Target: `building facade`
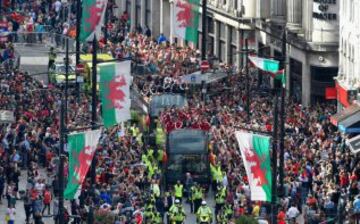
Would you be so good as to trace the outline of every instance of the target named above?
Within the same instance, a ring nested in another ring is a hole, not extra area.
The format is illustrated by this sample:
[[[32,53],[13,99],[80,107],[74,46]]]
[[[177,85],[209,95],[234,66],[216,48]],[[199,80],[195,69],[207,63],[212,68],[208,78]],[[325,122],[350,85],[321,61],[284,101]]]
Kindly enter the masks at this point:
[[[319,101],[325,100],[325,92],[326,88],[335,86],[334,78],[338,72],[338,53],[339,31],[339,4],[338,0],[258,0],[263,3],[257,9],[257,18],[264,18],[256,21],[256,33],[257,49],[268,48],[264,56],[273,57],[282,61],[281,67],[286,67],[287,83],[287,89],[290,95],[303,105],[308,106]],[[282,44],[281,40],[283,31],[286,30],[286,61],[282,56]]]
[[[339,52],[339,71],[338,76],[336,80],[337,98],[338,102],[339,110],[352,104],[355,99],[358,98],[357,96],[360,85],[360,14],[358,9],[360,9],[360,1],[356,0],[340,0],[340,29]]]
[[[242,67],[242,55],[238,53],[243,48],[244,40],[248,38],[249,48],[255,48],[255,44],[254,19],[256,15],[256,2],[252,0],[208,0],[207,21],[207,49],[209,54],[215,56],[222,62],[232,64],[236,64],[238,68]],[[162,33],[173,43],[175,42],[180,45],[189,44],[175,36],[173,28],[171,24],[174,16],[173,11],[175,0],[116,0],[117,5],[120,5],[118,14],[127,11],[131,19],[131,28],[134,29],[138,24],[142,27],[148,26],[151,30],[154,37]],[[200,18],[199,27],[199,41],[195,47],[201,49],[202,31],[202,22]],[[199,10],[201,17],[201,6]]]

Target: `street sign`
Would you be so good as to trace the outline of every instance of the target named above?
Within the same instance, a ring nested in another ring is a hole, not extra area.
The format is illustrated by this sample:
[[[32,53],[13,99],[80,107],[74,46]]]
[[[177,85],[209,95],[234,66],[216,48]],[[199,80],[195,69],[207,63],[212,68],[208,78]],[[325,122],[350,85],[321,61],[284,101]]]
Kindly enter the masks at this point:
[[[85,72],[85,68],[84,64],[78,64],[76,67],[75,72],[78,73],[84,73]]]
[[[207,60],[203,60],[200,65],[201,72],[202,70],[203,72],[209,69],[210,67],[210,65],[208,61]]]

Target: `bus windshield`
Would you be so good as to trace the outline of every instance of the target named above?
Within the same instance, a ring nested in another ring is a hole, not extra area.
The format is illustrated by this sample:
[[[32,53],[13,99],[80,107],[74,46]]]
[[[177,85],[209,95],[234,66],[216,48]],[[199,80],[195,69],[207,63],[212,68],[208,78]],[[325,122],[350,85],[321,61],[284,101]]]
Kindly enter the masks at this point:
[[[170,156],[168,163],[168,172],[175,176],[181,176],[187,172],[191,173],[194,177],[199,176],[206,174],[207,174],[208,166],[208,158],[206,154],[195,154],[187,155],[175,154]]]

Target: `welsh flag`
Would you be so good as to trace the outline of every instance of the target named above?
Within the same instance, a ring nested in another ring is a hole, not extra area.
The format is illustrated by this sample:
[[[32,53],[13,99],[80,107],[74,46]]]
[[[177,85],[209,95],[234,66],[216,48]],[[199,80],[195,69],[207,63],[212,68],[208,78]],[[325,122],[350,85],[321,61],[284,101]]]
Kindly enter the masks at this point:
[[[175,35],[185,40],[193,42],[196,45],[198,41],[198,30],[200,13],[199,12],[199,6],[200,0],[176,0],[174,8],[173,24]]]
[[[102,116],[105,128],[108,128],[112,126],[131,119],[130,106],[131,106],[130,93],[130,87],[132,80],[131,73],[131,61],[124,61],[120,62],[99,64],[100,84],[100,95],[102,106]]]
[[[64,198],[69,200],[78,198],[80,194],[82,184],[84,180],[91,165],[94,154],[101,134],[101,130],[93,130],[91,131],[82,132],[68,135],[68,140],[69,162],[69,171],[68,182],[66,188],[64,192]]]
[[[281,70],[280,70],[272,76],[277,80],[280,80],[282,84],[282,87],[285,88],[286,86],[286,77],[285,70],[283,69]]]
[[[107,7],[107,0],[82,0],[82,16],[80,30],[79,34],[80,36],[79,38],[81,42],[91,41],[93,40],[94,34],[98,37],[100,36],[101,32],[101,27],[103,26],[106,7]]]
[[[265,136],[241,131],[235,132],[243,160],[250,186],[251,194],[251,200],[256,201],[266,201],[271,202],[272,192],[272,180],[270,160],[270,138]]]
[[[249,59],[253,65],[262,70],[268,72],[274,73],[278,72],[279,68],[279,61],[271,59],[257,57],[253,56],[249,56]]]

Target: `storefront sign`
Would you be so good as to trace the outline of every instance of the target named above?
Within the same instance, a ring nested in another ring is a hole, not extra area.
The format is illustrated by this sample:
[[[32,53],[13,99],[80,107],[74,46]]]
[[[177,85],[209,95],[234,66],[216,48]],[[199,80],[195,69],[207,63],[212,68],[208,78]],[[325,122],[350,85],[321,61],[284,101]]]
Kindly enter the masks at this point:
[[[331,8],[335,8],[333,7],[337,5],[336,0],[314,0],[313,18],[315,18],[321,20],[329,20],[327,21],[333,20],[337,20],[337,14],[333,12],[332,12]]]
[[[337,99],[337,93],[336,88],[332,87],[326,87],[325,92],[325,98],[328,100],[332,100]]]
[[[341,86],[341,85],[337,83],[339,82],[336,82],[337,98],[340,103],[345,107],[348,107],[350,104],[348,100],[348,91]]]

